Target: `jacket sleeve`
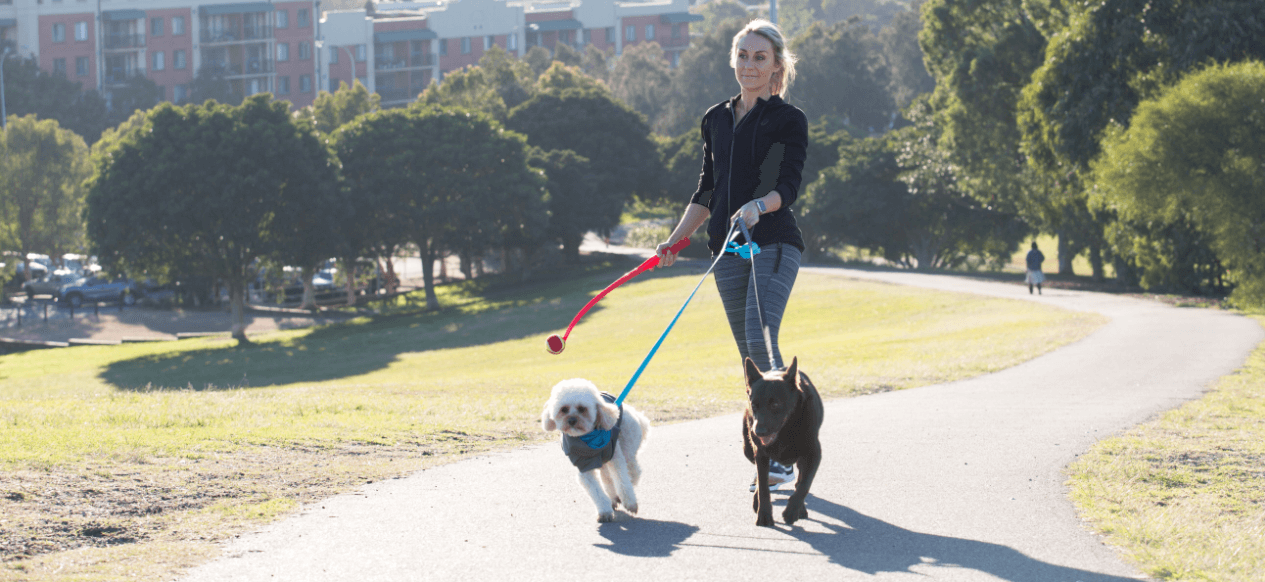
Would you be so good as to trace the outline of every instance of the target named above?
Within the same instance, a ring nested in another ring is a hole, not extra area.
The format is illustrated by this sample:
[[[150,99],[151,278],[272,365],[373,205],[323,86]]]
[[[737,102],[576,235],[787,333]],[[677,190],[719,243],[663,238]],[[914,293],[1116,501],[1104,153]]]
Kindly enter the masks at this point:
[[[781,195],[783,208],[788,207],[797,199],[800,189],[808,142],[807,118],[801,110],[792,107],[788,118],[781,128],[775,142],[785,145],[776,183],[774,189]]]
[[[705,115],[700,126],[702,137],[703,147],[702,166],[697,191],[691,196],[691,202],[700,205],[711,208],[712,192],[714,188],[712,149],[710,142],[710,115]]]

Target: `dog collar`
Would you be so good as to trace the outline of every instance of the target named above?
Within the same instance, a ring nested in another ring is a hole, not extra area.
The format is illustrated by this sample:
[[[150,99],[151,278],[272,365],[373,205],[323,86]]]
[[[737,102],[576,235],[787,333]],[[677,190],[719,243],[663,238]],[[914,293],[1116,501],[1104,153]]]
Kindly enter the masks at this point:
[[[597,469],[612,458],[622,424],[622,402],[619,406],[619,417],[614,427],[608,430],[604,429],[597,429],[578,437],[563,434],[562,447],[564,453],[581,472],[585,472]],[[608,402],[615,403],[615,397],[607,393],[601,393],[602,398]]]

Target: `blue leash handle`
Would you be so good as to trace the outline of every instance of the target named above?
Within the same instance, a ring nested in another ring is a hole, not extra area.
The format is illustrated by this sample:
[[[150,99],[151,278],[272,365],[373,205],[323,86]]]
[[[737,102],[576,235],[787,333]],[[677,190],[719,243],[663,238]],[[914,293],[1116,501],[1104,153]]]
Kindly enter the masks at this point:
[[[722,250],[705,273],[678,312],[672,320],[629,381],[625,388],[616,400],[616,406],[621,405],[649,363],[656,353],[695,294],[726,252]],[[729,244],[737,233],[736,227],[732,227],[722,248]],[[736,222],[741,223],[741,219]]]

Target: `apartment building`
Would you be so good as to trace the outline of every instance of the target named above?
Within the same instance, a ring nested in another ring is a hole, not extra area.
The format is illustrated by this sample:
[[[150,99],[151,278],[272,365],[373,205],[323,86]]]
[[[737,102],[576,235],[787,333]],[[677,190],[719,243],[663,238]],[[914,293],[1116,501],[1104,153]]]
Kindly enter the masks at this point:
[[[239,96],[269,91],[301,108],[312,103],[318,90],[336,90],[340,83],[358,79],[390,106],[408,103],[432,81],[447,72],[475,64],[493,44],[519,56],[535,45],[553,50],[562,43],[583,51],[588,44],[617,50],[642,42],[657,41],[674,67],[689,44],[688,23],[703,17],[689,14],[687,0],[654,0],[646,2],[587,0],[539,3],[508,0],[442,0],[427,2],[381,2],[371,11],[321,11],[320,1],[235,2],[211,0],[11,0],[0,0],[0,40],[20,55],[35,58],[43,70],[66,77],[107,96],[136,76],[148,77],[161,88],[163,99],[179,103],[187,99],[196,74],[207,69],[219,73]]]

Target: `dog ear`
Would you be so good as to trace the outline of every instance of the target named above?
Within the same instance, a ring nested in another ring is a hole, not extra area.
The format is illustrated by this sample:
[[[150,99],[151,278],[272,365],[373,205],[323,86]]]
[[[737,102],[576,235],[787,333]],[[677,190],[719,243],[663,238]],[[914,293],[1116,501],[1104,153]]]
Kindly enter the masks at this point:
[[[763,375],[751,358],[747,357],[744,361],[744,366],[745,378],[749,393],[754,380],[763,379]]]
[[[615,404],[607,402],[603,399],[599,398],[599,403],[597,408],[598,420],[596,428],[600,428],[608,430],[614,427],[618,421],[619,415],[619,408]]]
[[[797,389],[799,388],[797,362],[797,357],[793,357],[792,361],[788,369],[785,371],[784,380],[792,383]]]
[[[542,429],[547,432],[557,430],[557,424],[553,417],[554,402],[552,398],[545,403],[541,418]]]

